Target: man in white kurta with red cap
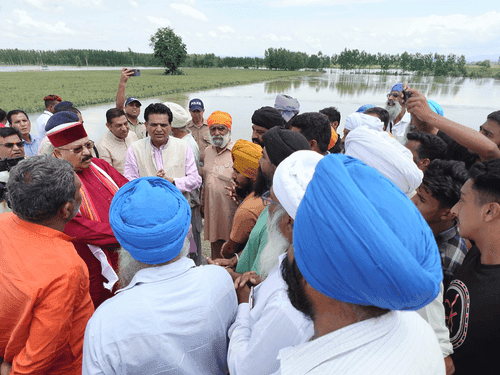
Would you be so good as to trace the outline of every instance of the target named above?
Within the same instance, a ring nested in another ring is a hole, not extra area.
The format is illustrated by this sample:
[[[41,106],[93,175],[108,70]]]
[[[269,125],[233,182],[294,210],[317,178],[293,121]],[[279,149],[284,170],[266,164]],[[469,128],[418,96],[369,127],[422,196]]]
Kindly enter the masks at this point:
[[[90,140],[83,126],[76,115],[70,112],[60,112],[53,115],[47,123],[46,128],[51,128],[46,134],[54,148],[53,156],[69,161],[73,166],[74,170],[82,182],[82,203],[79,213],[66,226],[63,232],[75,238],[74,245],[79,255],[85,262],[89,270],[90,284],[90,294],[95,308],[112,295],[111,290],[117,279],[115,271],[118,259],[116,250],[119,246],[109,223],[109,210],[112,199],[117,190],[129,181],[107,162],[93,157],[92,152],[94,142]]]

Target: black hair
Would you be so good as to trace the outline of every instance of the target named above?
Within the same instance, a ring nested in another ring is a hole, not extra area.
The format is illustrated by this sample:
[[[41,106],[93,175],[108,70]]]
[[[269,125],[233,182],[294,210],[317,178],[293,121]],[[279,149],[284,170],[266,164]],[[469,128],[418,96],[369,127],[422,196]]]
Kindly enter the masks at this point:
[[[384,131],[387,130],[390,121],[390,117],[388,112],[385,108],[379,107],[371,107],[373,108],[369,108],[364,111],[364,114],[375,114],[384,124]]]
[[[331,138],[331,127],[327,116],[321,113],[315,112],[311,112],[307,113],[301,114],[294,118],[289,127],[295,127],[299,129],[301,134],[309,141],[316,140],[319,149],[322,154],[327,152],[329,143]]]
[[[22,110],[16,109],[18,110],[13,110],[8,112],[7,115],[7,117],[9,124],[12,124],[11,118],[13,118],[11,117],[20,113],[23,113],[29,121],[29,118],[26,112]]]
[[[480,203],[482,204],[494,201],[500,204],[500,159],[486,161],[477,163],[472,166],[469,171],[469,177],[474,180],[473,187],[479,194]]]
[[[106,119],[108,124],[111,124],[112,120],[112,119],[117,118],[122,116],[126,116],[125,112],[121,109],[117,108],[112,108],[106,111]]]
[[[411,132],[407,134],[408,141],[415,141],[420,142],[420,146],[419,146],[417,151],[419,159],[428,159],[432,161],[436,159],[442,159],[445,157],[447,149],[447,145],[439,136],[420,132]]]
[[[329,120],[330,123],[335,122],[337,121],[340,125],[341,115],[337,108],[332,106],[333,107],[328,107],[321,110],[319,112],[327,116]]]
[[[6,119],[7,115],[6,111],[5,111],[1,109],[0,110],[0,123],[5,124],[4,122]]]
[[[12,135],[18,135],[21,140],[22,140],[22,136],[20,132],[17,128],[9,127],[0,127],[0,137],[5,138]]]
[[[452,160],[448,161],[436,159],[429,164],[424,174],[422,184],[429,192],[440,204],[441,208],[450,208],[459,202],[462,185],[468,180],[468,173],[464,162],[456,161]]]
[[[495,111],[489,114],[487,117],[488,120],[494,120],[500,127],[500,110],[496,111]]]
[[[146,124],[148,121],[150,113],[151,114],[167,114],[169,119],[169,123],[171,124],[173,120],[173,115],[170,109],[165,105],[161,103],[153,103],[147,106],[144,112],[144,117]]]

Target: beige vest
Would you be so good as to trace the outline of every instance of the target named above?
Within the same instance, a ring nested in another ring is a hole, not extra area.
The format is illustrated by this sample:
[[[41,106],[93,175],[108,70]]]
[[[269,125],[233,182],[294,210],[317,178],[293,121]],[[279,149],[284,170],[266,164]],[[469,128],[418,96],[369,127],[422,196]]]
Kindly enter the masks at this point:
[[[186,141],[169,136],[168,141],[162,150],[163,169],[166,177],[173,178],[181,178],[185,176],[186,153],[188,145]],[[131,146],[136,157],[139,173],[141,177],[156,176],[157,172],[162,168],[157,168],[151,141],[152,140],[148,137],[135,142]],[[183,194],[189,202],[189,193],[185,192]]]

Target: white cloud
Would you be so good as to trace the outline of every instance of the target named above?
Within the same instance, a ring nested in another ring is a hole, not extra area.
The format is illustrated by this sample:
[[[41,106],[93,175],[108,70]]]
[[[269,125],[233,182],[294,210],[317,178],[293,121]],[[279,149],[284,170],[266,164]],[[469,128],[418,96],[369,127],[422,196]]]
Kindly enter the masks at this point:
[[[37,9],[43,9],[44,6],[43,1],[44,0],[24,0],[24,2],[28,5],[35,7]]]
[[[264,38],[269,39],[273,41],[292,41],[292,38],[288,37],[283,37],[285,36],[279,37],[272,33],[268,33],[270,34],[263,35]]]
[[[170,4],[170,7],[185,16],[187,16],[195,19],[198,20],[207,22],[208,18],[203,13],[196,9],[190,6],[185,4],[181,4],[173,3],[174,4]]]
[[[79,8],[85,8],[90,9],[103,8],[102,0],[66,0],[68,1],[76,7]]]
[[[133,7],[138,9],[139,7],[139,6],[135,1],[131,0],[129,0],[130,5],[133,6]]]
[[[328,6],[339,5],[360,4],[371,3],[384,2],[388,0],[279,0],[269,3],[273,7],[291,7],[312,6],[317,5]]]
[[[68,28],[64,22],[60,21],[56,23],[49,23],[45,22],[37,21],[31,18],[26,11],[17,9],[16,8],[13,12],[14,17],[18,19],[17,26],[22,28],[24,34],[30,34],[30,30],[31,31],[35,32],[32,34],[37,35],[40,33],[47,34],[46,32],[49,31],[55,35],[59,34],[63,35],[66,34],[73,35],[77,32],[69,28]]]
[[[162,27],[166,27],[171,25],[170,21],[168,19],[164,18],[149,16],[145,17],[152,23]]]
[[[211,31],[207,34],[212,37],[217,37],[217,34],[213,31]]]
[[[222,25],[217,27],[218,30],[224,33],[235,33],[235,30],[231,27],[227,25]]]

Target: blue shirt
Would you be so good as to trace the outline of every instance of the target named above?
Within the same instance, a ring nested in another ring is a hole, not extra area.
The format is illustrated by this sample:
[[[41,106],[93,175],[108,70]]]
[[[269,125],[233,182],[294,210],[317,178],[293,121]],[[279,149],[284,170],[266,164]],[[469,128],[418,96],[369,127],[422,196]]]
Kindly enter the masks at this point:
[[[29,134],[31,143],[25,142],[24,149],[25,156],[28,157],[34,156],[38,155],[38,150],[40,143],[40,139],[36,136]]]

